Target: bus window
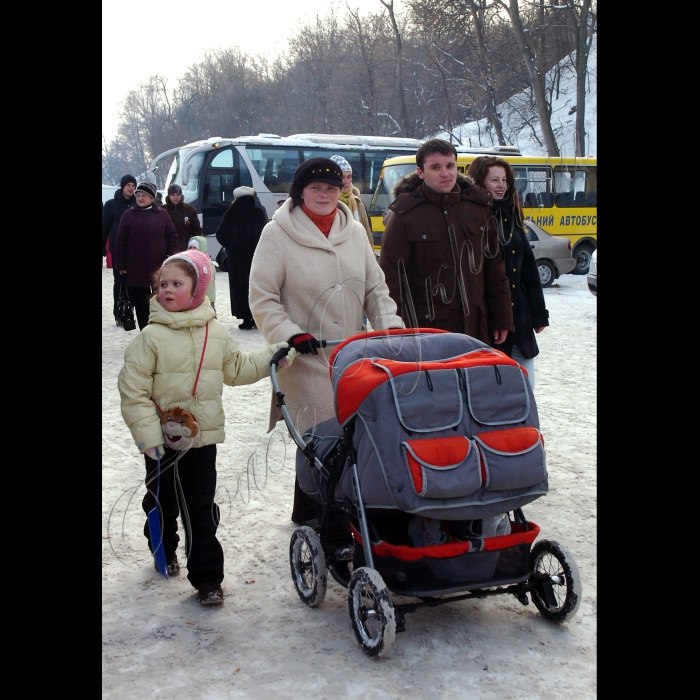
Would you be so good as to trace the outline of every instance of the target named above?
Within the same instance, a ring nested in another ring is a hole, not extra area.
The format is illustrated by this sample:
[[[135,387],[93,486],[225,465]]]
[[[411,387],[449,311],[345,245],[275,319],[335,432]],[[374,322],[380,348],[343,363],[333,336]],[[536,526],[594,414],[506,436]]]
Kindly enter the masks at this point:
[[[299,164],[299,154],[296,148],[275,147],[263,148],[252,146],[246,146],[246,152],[251,160],[258,174],[270,192],[288,192],[295,171]]]
[[[193,156],[186,166],[188,179],[187,184],[183,189],[184,201],[188,203],[192,202],[198,199],[199,193],[199,187],[200,175],[205,155],[205,153],[198,153]]]
[[[385,168],[380,185],[376,190],[370,207],[368,207],[368,213],[372,216],[382,216],[394,198],[394,187],[402,178],[416,172],[416,163],[393,166],[389,168]]]
[[[525,167],[527,180],[527,185],[524,191],[524,206],[540,208],[552,207],[554,203],[554,198],[550,190],[551,176],[549,168]]]
[[[516,190],[520,196],[520,201],[523,202],[526,189],[528,184],[527,175],[527,169],[517,166],[512,166],[513,171],[514,173]]]
[[[554,166],[554,189],[556,206],[564,208],[569,207],[596,206],[596,193],[597,189],[596,174],[596,168],[592,167]],[[588,196],[592,190],[593,198]]]

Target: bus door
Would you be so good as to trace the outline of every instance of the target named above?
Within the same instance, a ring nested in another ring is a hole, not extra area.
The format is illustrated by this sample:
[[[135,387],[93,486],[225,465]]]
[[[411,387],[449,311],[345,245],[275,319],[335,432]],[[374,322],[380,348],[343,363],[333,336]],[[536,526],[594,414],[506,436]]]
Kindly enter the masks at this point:
[[[205,166],[205,170],[199,210],[203,216],[203,230],[205,236],[214,236],[224,213],[228,208],[233,200],[233,190],[240,186],[252,186],[252,180],[246,165],[241,166],[239,155],[234,149],[228,147],[213,153]],[[208,251],[210,255],[215,256],[208,244]],[[218,251],[218,243],[214,248]],[[190,175],[190,181],[194,180]]]

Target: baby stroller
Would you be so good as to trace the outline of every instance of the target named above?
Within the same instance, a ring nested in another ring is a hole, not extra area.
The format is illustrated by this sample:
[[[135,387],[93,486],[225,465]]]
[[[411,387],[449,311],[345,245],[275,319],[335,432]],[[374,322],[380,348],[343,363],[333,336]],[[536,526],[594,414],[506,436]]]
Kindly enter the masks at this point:
[[[297,445],[296,469],[300,487],[318,503],[319,527],[298,526],[290,541],[290,569],[297,592],[306,606],[317,606],[324,600],[329,575],[348,590],[348,609],[356,638],[366,655],[378,658],[390,648],[397,632],[405,631],[405,615],[420,607],[510,593],[526,606],[531,598],[539,612],[550,621],[565,622],[579,608],[582,588],[577,564],[567,548],[551,539],[536,542],[540,526],[526,519],[521,508],[547,493],[548,485],[544,444],[533,394],[523,368],[508,356],[469,336],[432,329],[405,329],[361,334],[344,340],[322,343],[336,346],[329,359],[337,418],[322,422],[300,435],[292,423],[276,378],[276,364],[288,350],[280,350],[272,360],[272,384],[288,429]],[[391,594],[417,600],[395,604]]]

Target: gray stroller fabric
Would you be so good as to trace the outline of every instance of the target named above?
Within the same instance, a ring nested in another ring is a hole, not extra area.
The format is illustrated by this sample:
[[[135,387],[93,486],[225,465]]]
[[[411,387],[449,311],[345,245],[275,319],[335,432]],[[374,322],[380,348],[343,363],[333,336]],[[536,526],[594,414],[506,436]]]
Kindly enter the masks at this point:
[[[362,497],[366,508],[395,509],[436,519],[455,520],[483,519],[521,507],[546,494],[548,486],[545,454],[534,397],[527,377],[516,361],[470,336],[452,333],[408,331],[401,335],[363,336],[341,345],[334,356],[332,375],[337,415],[341,426],[355,418],[354,440]],[[355,501],[350,473],[347,464],[336,495]]]
[[[311,446],[315,455],[325,464],[328,456],[343,438],[343,430],[336,419],[332,418],[316,425],[306,431],[302,436],[304,443]],[[302,450],[297,448],[296,457],[296,473],[300,488],[308,495],[313,497],[317,502],[323,504],[323,478],[321,473],[315,465],[311,464]],[[339,491],[337,487],[335,493],[339,495]]]

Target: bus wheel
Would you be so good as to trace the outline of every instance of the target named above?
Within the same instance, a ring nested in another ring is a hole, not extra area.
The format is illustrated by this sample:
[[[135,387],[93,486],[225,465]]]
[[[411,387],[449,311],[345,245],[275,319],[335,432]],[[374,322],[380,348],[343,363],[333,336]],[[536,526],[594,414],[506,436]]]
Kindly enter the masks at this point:
[[[572,272],[573,274],[582,275],[588,275],[591,258],[594,248],[589,243],[583,243],[575,248],[573,252],[573,256],[576,260],[576,265]]]

